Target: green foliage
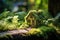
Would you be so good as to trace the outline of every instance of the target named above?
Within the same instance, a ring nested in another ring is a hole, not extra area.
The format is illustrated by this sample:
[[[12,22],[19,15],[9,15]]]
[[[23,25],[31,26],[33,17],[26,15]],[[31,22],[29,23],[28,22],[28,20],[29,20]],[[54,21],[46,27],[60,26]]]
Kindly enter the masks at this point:
[[[25,12],[18,12],[14,14],[18,15],[18,17],[20,20],[21,22],[23,20],[24,22],[24,17],[28,14]]]
[[[6,18],[9,13],[9,11],[4,11],[4,12],[0,14],[0,20],[4,18]]]
[[[17,13],[14,13],[9,11],[4,11],[2,14],[0,14],[1,17],[0,17],[0,28],[1,30],[10,30],[10,29],[13,30],[13,29],[18,29],[18,28],[26,28],[30,26],[27,23],[24,23],[25,20],[24,19],[25,16],[28,14],[26,12],[17,12]],[[44,25],[44,22],[43,21],[45,20],[45,21],[48,21],[46,19],[50,18],[47,15],[45,15],[47,13],[47,11],[45,12],[44,10],[40,15],[39,18],[38,17],[39,21],[41,21],[41,23],[39,24],[39,23],[38,23],[40,27],[40,24],[43,24]],[[41,16],[44,16],[44,17],[40,18]],[[48,17],[48,18],[47,17]],[[40,19],[39,18],[40,18]]]
[[[3,30],[1,31],[8,30],[12,30],[17,28],[17,24],[13,24],[12,22],[10,23],[6,20],[2,21],[0,21],[1,22],[0,25],[0,31]]]
[[[19,25],[22,25],[24,21],[24,18],[26,14],[25,12],[19,12],[15,13],[8,11],[4,11],[4,12],[0,14],[1,18],[0,16],[0,31],[3,30],[10,30],[17,29],[21,26]]]
[[[46,32],[49,31],[47,32],[51,31],[56,30],[52,27],[41,26],[40,29],[44,32]]]

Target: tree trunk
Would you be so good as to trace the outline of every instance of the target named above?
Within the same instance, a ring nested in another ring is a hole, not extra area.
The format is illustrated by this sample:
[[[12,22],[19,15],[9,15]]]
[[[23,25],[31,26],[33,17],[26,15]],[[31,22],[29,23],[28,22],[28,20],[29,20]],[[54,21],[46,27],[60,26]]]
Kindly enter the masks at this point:
[[[60,11],[60,0],[49,0],[48,3],[48,10],[53,17],[55,17]]]

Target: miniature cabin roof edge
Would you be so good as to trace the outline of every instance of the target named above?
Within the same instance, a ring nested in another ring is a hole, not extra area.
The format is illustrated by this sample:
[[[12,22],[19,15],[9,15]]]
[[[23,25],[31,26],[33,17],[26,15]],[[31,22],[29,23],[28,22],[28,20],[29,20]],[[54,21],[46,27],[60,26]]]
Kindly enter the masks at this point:
[[[36,12],[38,11],[34,10],[30,10],[26,16],[23,18],[25,19],[33,12],[37,13]]]

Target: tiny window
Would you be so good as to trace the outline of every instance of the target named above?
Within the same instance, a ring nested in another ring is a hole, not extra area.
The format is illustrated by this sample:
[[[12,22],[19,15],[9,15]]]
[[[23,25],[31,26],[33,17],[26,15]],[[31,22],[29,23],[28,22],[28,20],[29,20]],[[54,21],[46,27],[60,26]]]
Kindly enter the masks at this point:
[[[30,16],[30,18],[33,18],[33,16]]]

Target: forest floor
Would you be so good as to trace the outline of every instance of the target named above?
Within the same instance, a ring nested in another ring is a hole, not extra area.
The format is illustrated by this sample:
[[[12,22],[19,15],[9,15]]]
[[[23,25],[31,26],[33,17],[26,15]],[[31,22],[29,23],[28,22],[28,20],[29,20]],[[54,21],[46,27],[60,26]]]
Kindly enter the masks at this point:
[[[4,32],[0,32],[0,38],[1,36],[0,40],[29,40],[27,39],[32,40],[41,40],[39,39],[43,40],[47,40],[45,38],[40,35],[39,37],[35,35],[31,36],[26,36],[25,34],[29,32],[32,28],[27,28],[25,29],[13,30]],[[47,39],[48,40],[56,40],[54,39],[59,40],[60,40],[60,38],[57,38],[53,35],[55,34],[51,34],[54,36],[52,38],[52,36]],[[7,36],[6,37],[6,35],[7,35]],[[4,36],[5,36],[5,37],[4,38]],[[59,37],[60,37],[60,36],[59,35]]]

